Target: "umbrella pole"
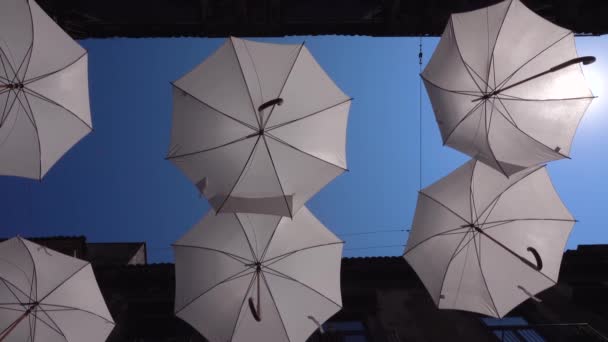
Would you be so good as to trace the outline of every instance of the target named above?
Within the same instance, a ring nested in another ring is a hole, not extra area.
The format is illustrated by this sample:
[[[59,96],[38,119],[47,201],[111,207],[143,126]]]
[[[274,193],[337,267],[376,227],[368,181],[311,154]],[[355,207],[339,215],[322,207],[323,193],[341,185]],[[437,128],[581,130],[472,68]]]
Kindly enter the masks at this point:
[[[490,93],[476,99],[472,100],[472,102],[476,102],[482,100],[487,99],[492,96],[497,95],[502,92],[545,75],[565,68],[571,65],[579,63],[583,63],[585,65],[591,64],[595,62],[596,58],[592,56],[587,56],[583,57],[575,58],[555,66],[545,71],[535,75],[529,77],[504,88],[496,90]]]
[[[0,341],[3,341],[17,326],[21,321],[29,315],[36,306],[38,306],[38,303],[35,303],[34,305],[29,308],[15,321],[10,325],[3,331],[0,334]]]
[[[249,307],[252,314],[252,315],[256,321],[260,322],[261,320],[261,315],[260,294],[260,287],[261,269],[261,265],[258,263],[256,266],[257,288],[257,305],[253,303],[253,298],[250,297],[248,301]]]
[[[525,258],[516,253],[512,250],[503,244],[486,233],[483,230],[476,226],[472,227],[479,233],[491,240],[505,250],[523,262],[523,263],[532,268],[536,271],[540,271],[542,268],[542,261],[537,251],[533,247],[528,247],[528,251],[532,252],[537,262],[537,265],[535,265],[531,262]]]

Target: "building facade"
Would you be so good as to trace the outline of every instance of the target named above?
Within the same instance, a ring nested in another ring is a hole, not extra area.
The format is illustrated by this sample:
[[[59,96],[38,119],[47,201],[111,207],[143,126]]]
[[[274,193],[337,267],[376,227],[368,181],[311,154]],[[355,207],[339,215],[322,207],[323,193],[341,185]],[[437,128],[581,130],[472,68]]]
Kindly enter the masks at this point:
[[[558,285],[540,294],[541,302],[529,300],[518,307],[504,320],[489,319],[476,314],[458,311],[437,309],[413,269],[400,257],[343,258],[341,273],[343,309],[325,324],[325,333],[316,332],[308,342],[325,342],[486,341],[607,341],[608,331],[608,245],[584,245],[565,252]],[[92,263],[99,284],[116,324],[107,342],[200,342],[207,341],[201,335],[173,314],[174,306],[175,276],[173,264],[146,264],[146,243],[88,243],[84,237],[31,238],[35,242],[68,255],[85,259]]]

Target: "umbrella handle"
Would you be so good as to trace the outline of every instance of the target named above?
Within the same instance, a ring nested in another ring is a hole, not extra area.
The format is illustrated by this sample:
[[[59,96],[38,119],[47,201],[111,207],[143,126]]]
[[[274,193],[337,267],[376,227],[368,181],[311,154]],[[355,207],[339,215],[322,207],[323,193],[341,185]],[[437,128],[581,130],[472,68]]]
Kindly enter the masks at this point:
[[[251,310],[252,315],[256,321],[260,322],[261,321],[261,317],[256,309],[255,304],[253,298],[250,297],[248,301],[250,312]]]
[[[283,101],[283,99],[281,98],[275,98],[275,99],[268,101],[264,103],[258,107],[258,111],[260,112],[267,108],[272,106],[276,104],[277,105],[282,105]]]
[[[535,268],[539,271],[543,268],[543,263],[541,258],[539,254],[536,249],[532,247],[528,247],[527,250],[528,251],[532,253],[535,258],[536,262]]]

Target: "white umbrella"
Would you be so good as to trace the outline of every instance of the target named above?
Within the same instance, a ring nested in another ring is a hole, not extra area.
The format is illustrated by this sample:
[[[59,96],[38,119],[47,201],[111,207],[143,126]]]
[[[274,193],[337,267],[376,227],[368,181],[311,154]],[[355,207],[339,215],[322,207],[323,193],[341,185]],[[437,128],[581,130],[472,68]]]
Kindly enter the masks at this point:
[[[173,245],[176,259],[176,296],[175,305],[176,315],[187,322],[211,341],[268,341],[303,342],[324,322],[341,309],[340,274],[341,258],[343,242],[327,229],[304,207],[293,219],[277,216],[240,213],[215,214],[211,211],[192,229]]]
[[[575,221],[556,193],[545,167],[530,168],[508,178],[485,164],[471,160],[446,177],[420,191],[412,228],[403,256],[414,269],[439,308],[470,311],[501,318],[520,303],[557,282],[561,260],[567,239]]]
[[[544,19],[528,9],[519,0],[512,0],[474,11],[452,15],[437,47],[422,76],[445,144],[487,164],[506,175],[510,175],[523,169],[550,161],[568,157],[577,126],[593,97],[585,81],[580,64],[588,64],[594,61],[594,57],[578,57],[573,33]]]
[[[246,212],[288,216],[293,216],[306,201],[346,169],[345,143],[347,122],[351,99],[340,90],[322,69],[303,45],[282,45],[256,42],[230,38],[211,56],[193,70],[175,82],[173,91],[174,105],[170,151],[167,158],[180,168],[206,197],[217,212]]]
[[[31,342],[54,342],[105,341],[114,327],[114,323],[99,289],[91,266],[88,262],[53,251],[24,239],[17,237],[0,243],[0,341]]]
[[[88,90],[87,53],[52,21],[33,0],[3,0],[0,4],[0,174],[39,179],[43,177],[59,158],[92,129]]]

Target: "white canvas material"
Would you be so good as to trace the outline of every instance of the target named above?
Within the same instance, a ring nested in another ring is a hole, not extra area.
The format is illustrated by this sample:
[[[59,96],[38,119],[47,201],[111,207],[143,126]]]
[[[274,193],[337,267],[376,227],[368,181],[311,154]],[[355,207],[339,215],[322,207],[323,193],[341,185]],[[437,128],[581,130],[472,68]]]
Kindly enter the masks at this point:
[[[0,243],[0,340],[4,342],[21,342],[25,341],[38,342],[79,342],[83,341],[100,342],[105,341],[115,325],[98,286],[91,266],[88,262],[62,254],[19,237],[16,237]]]
[[[37,179],[41,179],[58,160],[74,145],[92,130],[88,88],[88,63],[87,52],[55,24],[33,0],[3,0],[0,4],[0,175],[16,176]]]
[[[340,272],[343,242],[321,224],[304,206],[293,219],[279,216],[245,213],[233,213],[215,214],[212,210],[194,227],[174,244],[176,276],[176,291],[175,308],[176,314],[212,342],[241,341],[267,341],[304,342],[324,322],[341,309]]]
[[[485,163],[506,175],[511,175],[526,168],[569,156],[571,146],[578,124],[592,100],[593,96],[585,81],[580,62],[554,71],[549,71],[562,64],[578,57],[572,32],[553,24],[532,12],[518,0],[511,0],[470,12],[453,14],[430,61],[421,75],[432,105],[444,144],[449,146]]]
[[[558,196],[544,167],[531,168],[508,177],[480,162],[471,160],[444,178],[424,189],[419,193],[415,216],[404,254],[405,258],[415,271],[439,308],[471,311],[494,317],[502,317],[522,302],[555,284],[558,278],[561,260],[566,243],[575,221]]]
[[[212,55],[186,75],[173,83],[173,122],[168,159],[178,166],[208,200],[216,212],[248,212],[292,217],[309,199],[332,180],[346,170],[346,130],[351,99],[340,90],[318,64],[304,45],[286,45],[262,43],[234,38],[230,38]]]

